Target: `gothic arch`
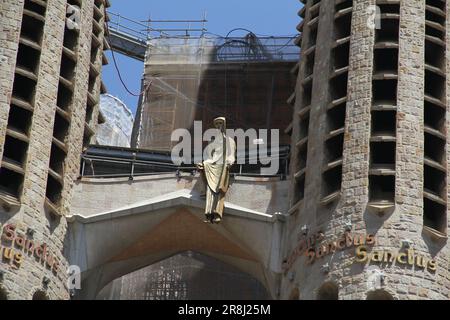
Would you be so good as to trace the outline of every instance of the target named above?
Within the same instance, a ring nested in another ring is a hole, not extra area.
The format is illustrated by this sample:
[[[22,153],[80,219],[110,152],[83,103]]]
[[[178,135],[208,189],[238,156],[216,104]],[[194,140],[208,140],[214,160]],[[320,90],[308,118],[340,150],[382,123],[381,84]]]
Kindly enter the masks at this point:
[[[216,300],[231,299],[235,296],[239,296],[238,300],[250,300],[254,298],[263,300],[270,299],[270,293],[263,283],[250,274],[230,264],[204,253],[192,251],[184,251],[120,276],[110,282],[97,293],[96,299],[166,300],[189,300],[206,299]],[[233,292],[233,283],[235,288],[240,284],[242,290]],[[210,289],[208,284],[214,284]]]
[[[318,289],[317,294],[317,300],[338,300],[339,298],[339,292],[338,285],[333,282],[326,282]]]

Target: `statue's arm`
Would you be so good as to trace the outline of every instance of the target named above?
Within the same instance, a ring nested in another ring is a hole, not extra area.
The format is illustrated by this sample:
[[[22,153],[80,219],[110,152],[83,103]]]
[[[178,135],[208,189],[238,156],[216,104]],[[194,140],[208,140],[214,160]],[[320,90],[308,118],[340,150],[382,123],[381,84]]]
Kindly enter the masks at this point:
[[[236,144],[234,140],[235,139],[228,138],[229,146],[230,149],[227,156],[226,162],[228,166],[229,166],[233,165],[236,161]]]
[[[199,162],[201,163],[197,163],[196,166],[198,170],[204,170],[204,167],[203,162]]]

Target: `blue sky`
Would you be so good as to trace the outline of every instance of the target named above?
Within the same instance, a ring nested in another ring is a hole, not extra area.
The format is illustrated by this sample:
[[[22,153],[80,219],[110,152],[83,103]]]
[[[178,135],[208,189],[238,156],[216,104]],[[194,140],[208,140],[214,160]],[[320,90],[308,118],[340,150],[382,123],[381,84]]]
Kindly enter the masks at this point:
[[[284,35],[292,35],[296,33],[296,26],[299,22],[298,11],[301,7],[301,3],[297,0],[162,0],[110,0],[111,5],[109,12],[119,13],[123,16],[140,21],[150,18],[154,20],[201,20],[205,11],[208,19],[206,26],[209,32],[225,36],[231,30],[235,28],[243,28],[251,30],[256,34],[275,36]],[[137,98],[127,93],[120,82],[117,75],[110,52],[106,52],[110,64],[103,67],[103,78],[109,93],[118,97],[127,104],[134,113],[137,105]],[[124,80],[131,92],[139,93],[143,69],[143,63],[115,53],[115,57]],[[234,33],[234,35],[238,36],[246,33]],[[186,27],[182,23],[176,27]]]

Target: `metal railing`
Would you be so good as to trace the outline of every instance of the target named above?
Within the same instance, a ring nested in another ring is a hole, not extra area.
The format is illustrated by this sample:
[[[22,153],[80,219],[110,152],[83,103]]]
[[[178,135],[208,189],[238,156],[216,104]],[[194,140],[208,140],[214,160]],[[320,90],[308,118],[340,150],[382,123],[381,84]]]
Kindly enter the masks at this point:
[[[121,15],[122,14],[108,11],[109,20],[108,24],[110,31],[120,32],[121,33],[126,34],[141,41],[146,41],[151,38],[166,37],[191,36],[201,36],[207,32],[206,25],[207,22],[206,17],[200,20],[154,20],[150,19],[142,21],[134,20]],[[188,25],[184,28],[179,25],[181,23]],[[167,25],[170,27],[163,27]]]
[[[207,32],[206,25],[206,16],[200,20],[153,20],[137,21],[113,12],[108,12],[109,20],[108,24],[109,36],[114,48],[120,52],[142,60],[147,45],[151,47],[149,53],[151,60],[160,61],[172,61],[176,55],[178,60],[182,59],[188,61],[197,59],[197,55],[201,55],[203,60],[210,61],[297,61],[301,51],[295,43],[296,36],[289,37],[281,36],[257,36],[248,30],[244,29],[248,34],[241,37],[231,36],[232,30],[227,36],[214,35]],[[179,27],[179,23],[187,24],[186,28]],[[162,23],[163,27],[159,27]]]
[[[190,176],[194,176],[197,172],[196,166],[192,165],[177,165],[171,162],[169,154],[161,153],[148,152],[135,149],[117,148],[93,146],[94,149],[89,149],[82,154],[81,161],[81,167],[80,178],[122,178],[127,177],[130,181],[136,177],[151,176],[169,174],[173,174],[175,178],[180,179],[184,173]],[[280,167],[278,173],[274,175],[263,175],[259,173],[261,166],[248,164],[237,164],[233,165],[231,171],[231,176],[264,177],[277,177],[283,180],[287,178],[289,167],[289,152],[283,152],[278,156],[271,159],[280,162]],[[247,155],[245,160],[249,163],[252,158]],[[142,160],[147,157],[150,158],[155,158],[155,160]]]

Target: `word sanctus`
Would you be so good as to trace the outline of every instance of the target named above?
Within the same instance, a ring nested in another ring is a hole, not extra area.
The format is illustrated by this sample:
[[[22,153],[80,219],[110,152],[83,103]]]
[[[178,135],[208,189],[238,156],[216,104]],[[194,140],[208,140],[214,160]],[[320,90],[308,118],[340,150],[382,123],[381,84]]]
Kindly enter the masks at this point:
[[[325,235],[321,232],[318,232],[308,237],[304,237],[299,241],[297,245],[289,256],[284,262],[283,260],[283,265],[282,267],[284,272],[286,272],[290,269],[297,259],[297,258],[306,253],[307,249],[312,247],[324,239]]]
[[[428,259],[421,255],[415,253],[414,249],[409,249],[404,252],[396,252],[388,250],[374,250],[369,253],[366,246],[358,246],[355,252],[356,258],[356,262],[361,263],[369,263],[373,262],[384,263],[396,263],[404,265],[416,266],[423,269],[427,269],[431,272],[436,271],[437,267],[436,261],[432,259]]]
[[[348,248],[355,247],[363,245],[375,245],[375,235],[354,235],[350,233],[346,233],[336,241],[331,241],[322,245],[317,248],[312,248],[308,249],[306,253],[307,259],[307,264],[313,264],[316,260],[328,255]]]
[[[376,239],[374,235],[356,235],[346,232],[336,240],[328,242],[319,246],[316,245],[324,240],[324,235],[321,231],[309,237],[301,240],[285,262],[283,264],[283,271],[286,272],[291,268],[297,259],[299,257],[303,255],[307,257],[307,264],[313,264],[316,260],[333,253],[339,251],[349,248],[364,245],[375,245]]]
[[[34,256],[37,261],[51,270],[56,274],[60,269],[60,263],[56,257],[50,251],[45,243],[40,244],[32,240],[28,239],[24,236],[16,232],[16,226],[12,224],[8,224],[2,228],[1,239],[2,244],[5,243],[8,245],[0,245],[0,255],[4,261],[8,261],[14,268],[20,268],[23,262],[24,255]]]

